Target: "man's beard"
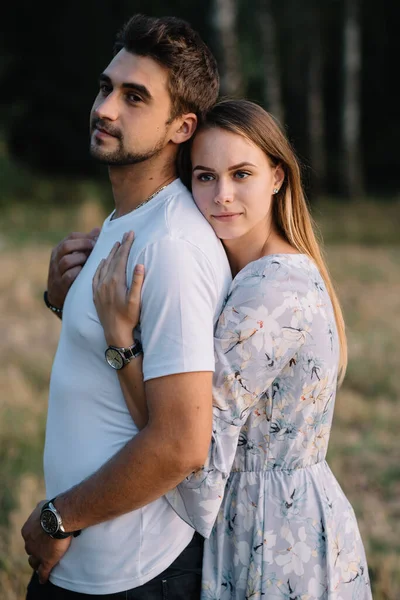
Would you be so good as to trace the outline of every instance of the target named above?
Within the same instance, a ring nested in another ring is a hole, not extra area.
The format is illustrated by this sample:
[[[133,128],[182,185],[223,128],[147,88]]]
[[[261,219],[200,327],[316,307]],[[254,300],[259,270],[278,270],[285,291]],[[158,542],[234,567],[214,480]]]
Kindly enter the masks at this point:
[[[125,166],[137,164],[148,160],[160,154],[161,151],[164,146],[162,143],[151,150],[143,153],[135,153],[127,152],[122,148],[106,153],[99,151],[101,149],[91,147],[90,151],[92,157],[100,163],[110,166]]]
[[[122,134],[114,130],[110,131],[110,127],[105,128],[100,120],[92,122],[91,132],[92,134],[97,124],[116,138],[119,142],[119,147],[115,150],[107,152],[102,151],[102,143],[94,145],[91,142],[90,149],[91,156],[99,162],[111,166],[126,166],[141,163],[153,158],[159,155],[165,145],[165,136],[161,139],[150,149],[141,153],[129,152],[124,149],[123,138]]]

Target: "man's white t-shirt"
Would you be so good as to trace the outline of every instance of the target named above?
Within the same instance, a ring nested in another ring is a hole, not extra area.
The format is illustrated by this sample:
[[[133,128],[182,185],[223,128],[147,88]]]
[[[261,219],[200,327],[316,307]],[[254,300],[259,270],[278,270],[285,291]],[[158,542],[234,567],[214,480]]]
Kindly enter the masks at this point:
[[[214,370],[213,330],[223,306],[231,280],[231,273],[224,249],[211,227],[198,210],[189,192],[180,180],[176,180],[147,204],[117,219],[106,218],[92,253],[70,290],[65,301],[61,333],[51,375],[44,459],[44,467],[47,498],[51,498],[77,484],[97,470],[139,432],[127,409],[117,374],[106,362],[104,354],[107,346],[92,298],[92,279],[100,260],[107,257],[114,243],[121,240],[124,233],[131,230],[135,231],[135,240],[128,261],[126,284],[130,284],[135,263],[145,264],[140,330],[136,337],[141,337],[144,353],[143,367],[145,380],[177,373]],[[164,497],[140,509],[84,530],[79,537],[73,539],[68,551],[51,573],[50,580],[57,586],[86,594],[109,594],[140,586],[155,577],[170,565],[189,543],[194,533],[193,529],[178,517]]]

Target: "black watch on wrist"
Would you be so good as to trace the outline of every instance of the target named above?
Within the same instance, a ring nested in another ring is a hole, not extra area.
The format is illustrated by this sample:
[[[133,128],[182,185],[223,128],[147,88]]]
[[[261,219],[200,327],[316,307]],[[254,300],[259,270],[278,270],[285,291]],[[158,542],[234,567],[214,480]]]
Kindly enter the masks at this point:
[[[40,520],[40,524],[44,532],[54,539],[64,539],[71,536],[76,537],[81,534],[81,529],[73,532],[66,532],[63,525],[61,516],[55,507],[53,503],[56,498],[53,499],[45,503],[41,509]]]
[[[113,368],[117,370],[121,369],[135,358],[143,354],[142,344],[138,341],[135,341],[133,345],[128,347],[122,347],[110,346],[106,349],[105,353],[105,357],[108,364]]]

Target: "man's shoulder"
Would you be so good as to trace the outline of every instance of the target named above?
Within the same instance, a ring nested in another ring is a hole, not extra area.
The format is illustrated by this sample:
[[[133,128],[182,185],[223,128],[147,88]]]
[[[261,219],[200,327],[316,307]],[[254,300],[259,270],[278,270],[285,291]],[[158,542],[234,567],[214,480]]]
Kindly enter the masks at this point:
[[[208,221],[204,218],[200,211],[197,207],[191,193],[179,179],[174,187],[174,192],[166,199],[165,206],[165,215],[168,231],[168,235],[173,239],[179,239],[186,241],[202,250],[207,251],[211,248],[213,252],[224,252],[222,245]]]
[[[168,186],[153,205],[148,207],[140,216],[134,213],[128,217],[129,223],[128,227],[135,231],[135,240],[130,257],[130,263],[135,264],[144,252],[143,257],[163,264],[168,257],[169,265],[177,264],[179,254],[186,256],[188,265],[192,260],[207,267],[207,271],[212,270],[214,279],[229,278],[230,274],[229,264],[222,244],[209,223],[203,216],[195,204],[192,194],[180,180],[178,179]],[[137,223],[133,222],[137,217],[141,217]]]

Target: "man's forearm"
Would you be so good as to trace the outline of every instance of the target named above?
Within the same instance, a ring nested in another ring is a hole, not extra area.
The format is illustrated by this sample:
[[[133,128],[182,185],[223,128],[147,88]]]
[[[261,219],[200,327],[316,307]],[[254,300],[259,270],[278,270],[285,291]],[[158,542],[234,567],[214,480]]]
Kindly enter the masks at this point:
[[[139,508],[157,499],[180,483],[189,473],[198,468],[198,464],[191,464],[190,458],[184,459],[187,449],[172,448],[162,440],[162,432],[158,432],[146,427],[122,449],[94,474],[73,488],[58,496],[55,505],[62,516],[66,531],[73,531],[95,525]]]

